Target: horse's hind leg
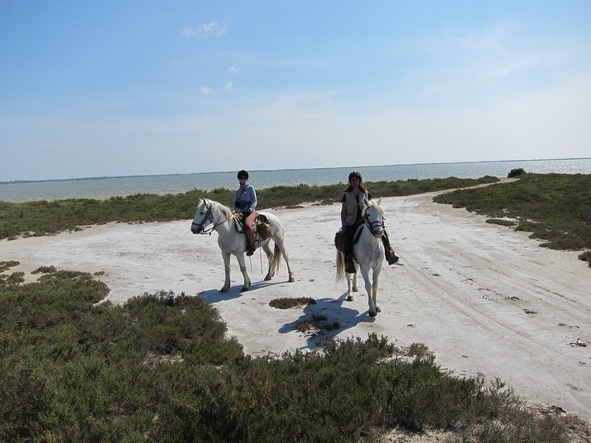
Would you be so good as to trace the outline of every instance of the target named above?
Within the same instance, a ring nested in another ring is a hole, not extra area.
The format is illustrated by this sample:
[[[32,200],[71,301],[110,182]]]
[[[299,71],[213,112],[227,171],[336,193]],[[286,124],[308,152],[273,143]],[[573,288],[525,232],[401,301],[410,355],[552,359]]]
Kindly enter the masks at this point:
[[[273,239],[275,243],[279,248],[283,256],[283,257],[288,269],[289,278],[288,280],[289,282],[293,282],[295,281],[295,277],[290,266],[289,259],[284,245],[283,238],[284,237],[274,236]]]
[[[356,276],[356,274],[351,275],[353,274],[346,273],[347,282],[348,286],[347,297],[346,301],[353,301],[354,297],[352,292],[356,290],[356,288],[352,282],[353,281],[355,280]]]
[[[262,245],[262,248],[266,255],[268,260],[269,266],[268,272],[263,281],[267,281],[271,280],[274,275],[274,270],[272,266],[271,265],[273,257],[273,253],[270,247],[270,246],[269,242],[267,242]]]

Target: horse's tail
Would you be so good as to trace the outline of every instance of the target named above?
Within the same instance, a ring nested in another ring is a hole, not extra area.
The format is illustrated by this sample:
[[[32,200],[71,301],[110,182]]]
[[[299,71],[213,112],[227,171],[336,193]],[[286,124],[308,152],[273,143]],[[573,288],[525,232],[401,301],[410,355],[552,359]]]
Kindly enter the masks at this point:
[[[336,280],[338,281],[343,279],[345,275],[344,270],[344,265],[343,254],[339,251],[337,249],[336,256]]]
[[[282,255],[281,250],[278,245],[279,244],[275,243],[273,255],[272,255],[269,267],[269,271],[270,275],[276,275],[274,274],[278,271],[280,264]]]

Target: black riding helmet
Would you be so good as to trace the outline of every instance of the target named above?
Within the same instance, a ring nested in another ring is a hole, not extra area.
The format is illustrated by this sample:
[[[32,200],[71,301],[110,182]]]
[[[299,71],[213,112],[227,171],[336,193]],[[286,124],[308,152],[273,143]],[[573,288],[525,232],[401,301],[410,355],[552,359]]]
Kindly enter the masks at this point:
[[[245,170],[240,170],[237,175],[238,180],[239,179],[243,177],[245,177],[247,180],[249,177],[249,175],[247,171]]]
[[[355,177],[359,178],[360,182],[360,184],[363,180],[361,174],[357,171],[352,171],[349,175],[348,180],[350,184],[353,177]]]

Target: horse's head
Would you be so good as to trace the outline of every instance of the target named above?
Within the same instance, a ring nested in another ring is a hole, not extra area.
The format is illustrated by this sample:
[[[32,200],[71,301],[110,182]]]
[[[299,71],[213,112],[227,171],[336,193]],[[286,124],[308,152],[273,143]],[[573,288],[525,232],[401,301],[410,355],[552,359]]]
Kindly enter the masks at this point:
[[[380,204],[381,199],[377,201],[372,200],[364,199],[364,208],[363,206],[362,216],[369,228],[372,234],[377,238],[381,238],[384,233],[384,211]]]
[[[191,232],[194,234],[198,234],[202,233],[209,224],[213,223],[212,208],[212,202],[206,199],[200,198],[198,206],[193,221],[191,225]]]

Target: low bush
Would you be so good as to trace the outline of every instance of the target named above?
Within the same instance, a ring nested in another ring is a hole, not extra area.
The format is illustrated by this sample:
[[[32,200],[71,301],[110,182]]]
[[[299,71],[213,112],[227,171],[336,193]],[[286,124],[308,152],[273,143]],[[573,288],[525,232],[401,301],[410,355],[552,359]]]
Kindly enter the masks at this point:
[[[424,345],[400,350],[385,338],[372,334],[365,339],[349,339],[305,352],[286,353],[280,356],[248,357],[236,341],[225,337],[227,330],[214,308],[200,298],[166,292],[140,295],[119,306],[102,301],[109,289],[86,273],[58,270],[48,266],[38,282],[25,284],[0,282],[0,383],[0,441],[69,441],[247,442],[308,441],[357,442],[378,437],[384,432],[396,427],[414,431],[433,429],[453,431],[459,441],[510,442],[567,442],[567,426],[580,425],[576,418],[532,413],[500,380],[489,383],[480,378],[455,378],[442,371]],[[330,323],[330,318],[317,318],[312,320]]]
[[[591,175],[577,174],[522,174],[519,180],[509,183],[498,184],[491,186],[457,190],[435,196],[434,201],[440,203],[451,204],[455,207],[464,207],[468,210],[497,219],[501,218],[514,220],[514,229],[531,233],[530,238],[542,240],[541,246],[562,250],[580,250],[591,249]],[[511,226],[507,221],[502,223]],[[582,254],[584,261],[586,256]]]

